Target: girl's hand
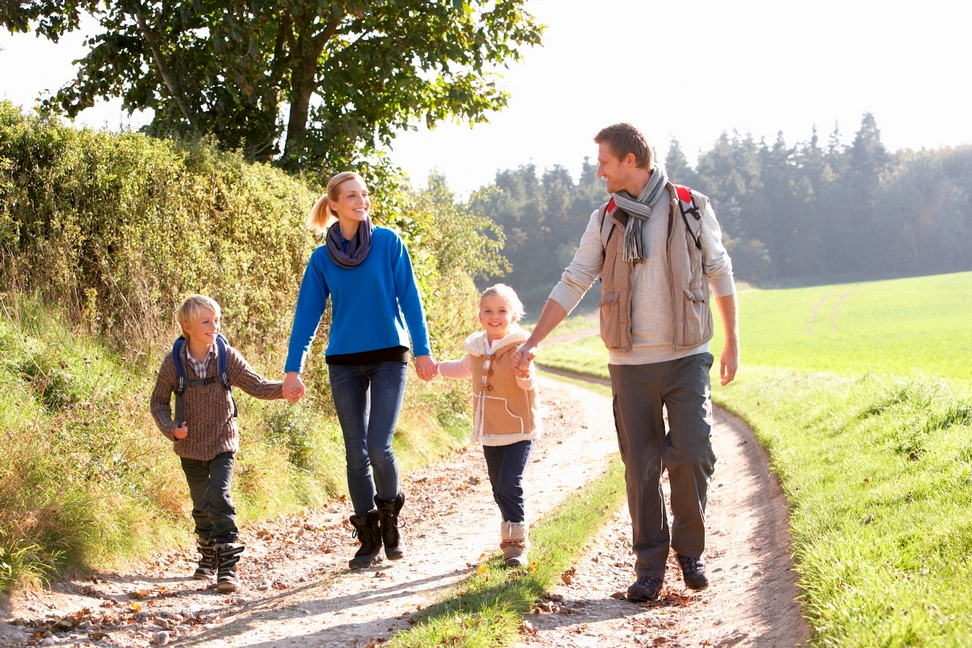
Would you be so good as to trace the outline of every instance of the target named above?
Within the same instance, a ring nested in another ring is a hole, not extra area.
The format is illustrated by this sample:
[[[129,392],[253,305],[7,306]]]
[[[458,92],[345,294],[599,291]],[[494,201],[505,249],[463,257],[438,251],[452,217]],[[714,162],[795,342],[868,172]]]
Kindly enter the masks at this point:
[[[176,427],[173,431],[173,437],[177,440],[181,440],[187,437],[188,431],[187,426],[184,421],[181,427]]]
[[[431,381],[437,373],[437,364],[431,355],[415,356],[415,365],[418,376],[425,381]]]

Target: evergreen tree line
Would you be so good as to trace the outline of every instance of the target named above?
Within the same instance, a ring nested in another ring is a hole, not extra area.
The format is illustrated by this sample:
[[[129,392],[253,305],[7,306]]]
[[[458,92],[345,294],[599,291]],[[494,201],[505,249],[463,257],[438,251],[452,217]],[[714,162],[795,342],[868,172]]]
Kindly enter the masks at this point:
[[[972,270],[972,145],[890,153],[883,144],[874,116],[866,113],[851,144],[843,144],[836,128],[824,145],[814,130],[810,141],[787,145],[781,132],[774,143],[724,132],[709,151],[700,153],[697,165],[692,169],[677,140],[672,141],[663,162],[672,181],[703,191],[713,202],[738,279],[765,285],[861,280]],[[504,277],[490,278],[509,282],[524,294],[529,308],[535,313],[571,258],[592,211],[607,198],[602,180],[596,178],[596,164],[586,158],[576,184],[567,170],[558,166],[539,174],[533,165],[498,172],[494,183],[472,197],[471,204],[491,217],[507,234],[503,252],[513,269]]]

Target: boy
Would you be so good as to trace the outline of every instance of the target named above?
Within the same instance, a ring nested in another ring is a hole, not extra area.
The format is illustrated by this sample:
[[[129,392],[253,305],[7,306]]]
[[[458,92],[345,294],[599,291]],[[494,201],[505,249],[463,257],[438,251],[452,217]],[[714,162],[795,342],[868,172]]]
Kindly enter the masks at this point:
[[[187,381],[180,408],[177,397],[177,416],[185,420],[173,420],[171,399],[179,384],[176,365],[171,352],[163,360],[151,399],[152,414],[163,435],[174,442],[173,449],[180,458],[187,480],[193,505],[192,511],[201,559],[193,578],[208,580],[216,575],[216,589],[221,592],[234,592],[238,586],[236,564],[244,547],[237,543],[238,533],[230,491],[235,455],[239,448],[235,403],[228,385],[236,386],[254,397],[270,400],[283,398],[282,382],[268,381],[254,371],[241,355],[220,337],[220,307],[214,300],[202,295],[190,295],[177,309],[177,318],[182,328],[184,343],[176,345]],[[223,363],[229,380],[225,386],[218,376]],[[225,351],[225,363],[220,362],[220,351]]]

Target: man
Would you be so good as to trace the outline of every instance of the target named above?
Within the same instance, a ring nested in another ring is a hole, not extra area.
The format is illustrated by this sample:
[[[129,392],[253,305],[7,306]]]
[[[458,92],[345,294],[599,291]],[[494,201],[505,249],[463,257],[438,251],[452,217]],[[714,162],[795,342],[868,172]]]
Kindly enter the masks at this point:
[[[733,381],[739,361],[735,290],[730,259],[721,241],[721,230],[706,197],[670,183],[663,169],[653,164],[652,152],[641,131],[629,124],[617,124],[598,132],[598,176],[604,178],[612,200],[593,213],[576,254],[547,301],[529,339],[519,348],[513,362],[525,364],[535,357],[536,347],[572,310],[598,277],[602,278],[601,335],[608,349],[614,412],[620,450],[625,466],[626,489],[631,517],[637,581],[628,588],[627,599],[640,602],[657,599],[663,583],[669,546],[676,552],[686,587],[703,590],[709,584],[702,557],[705,546],[704,515],[708,485],[716,459],[710,441],[712,418],[709,373],[713,360],[708,348],[712,332],[712,316],[708,297],[710,285],[725,330],[725,346],[720,359],[721,385]],[[673,521],[670,534],[660,480],[663,468],[669,472]],[[670,430],[666,433],[663,406],[666,411]],[[690,206],[686,213],[679,203],[680,198]]]

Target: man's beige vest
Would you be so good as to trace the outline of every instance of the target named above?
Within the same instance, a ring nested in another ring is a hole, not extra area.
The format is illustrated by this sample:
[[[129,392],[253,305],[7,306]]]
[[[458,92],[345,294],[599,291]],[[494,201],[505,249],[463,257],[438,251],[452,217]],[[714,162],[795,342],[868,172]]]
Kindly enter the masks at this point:
[[[535,431],[539,418],[535,390],[525,390],[518,385],[512,366],[512,356],[523,340],[519,340],[505,346],[488,355],[471,355],[471,364],[473,395],[476,418],[475,429],[486,435],[517,434],[528,434]],[[470,350],[469,343],[466,350]]]
[[[713,334],[713,320],[709,300],[709,287],[702,263],[702,253],[697,244],[701,230],[701,221],[682,213],[674,185],[670,181],[666,186],[670,194],[669,227],[667,242],[667,253],[674,319],[674,336],[672,343],[675,350],[697,347],[711,339]],[[634,265],[623,258],[623,234],[629,215],[618,207],[607,213],[608,204],[601,206],[602,238],[605,258],[601,273],[602,297],[599,304],[601,337],[608,349],[615,351],[630,352],[632,347],[631,322]],[[700,214],[704,213],[709,198],[697,192],[691,191]]]

